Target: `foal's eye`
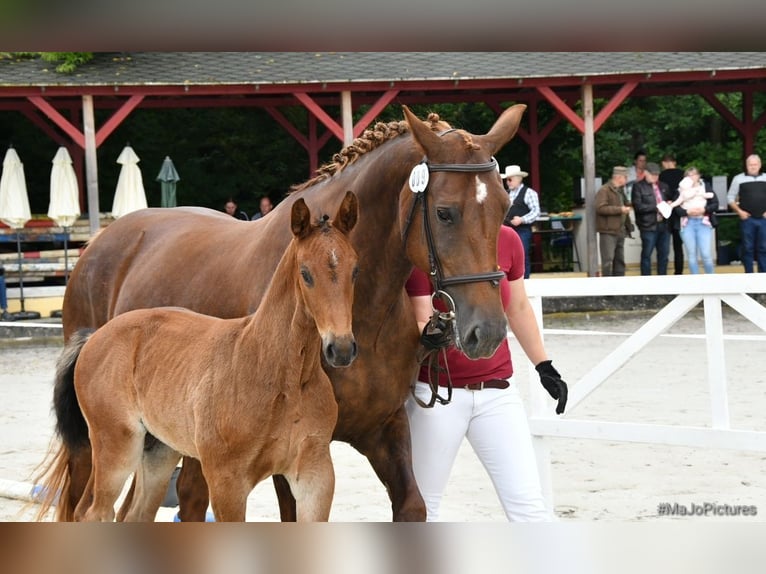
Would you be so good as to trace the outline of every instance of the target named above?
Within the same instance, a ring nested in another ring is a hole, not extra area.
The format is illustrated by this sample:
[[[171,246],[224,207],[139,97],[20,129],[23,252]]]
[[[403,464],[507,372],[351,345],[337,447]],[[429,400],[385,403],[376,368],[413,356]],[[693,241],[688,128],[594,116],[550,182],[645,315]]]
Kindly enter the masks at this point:
[[[448,208],[437,208],[436,211],[439,221],[446,223],[453,223],[453,218],[452,211]]]
[[[357,278],[359,273],[359,269],[356,265],[352,271],[352,282],[355,282]]]
[[[309,287],[313,286],[313,279],[310,272],[304,267],[302,267],[300,272],[302,277],[304,281]]]

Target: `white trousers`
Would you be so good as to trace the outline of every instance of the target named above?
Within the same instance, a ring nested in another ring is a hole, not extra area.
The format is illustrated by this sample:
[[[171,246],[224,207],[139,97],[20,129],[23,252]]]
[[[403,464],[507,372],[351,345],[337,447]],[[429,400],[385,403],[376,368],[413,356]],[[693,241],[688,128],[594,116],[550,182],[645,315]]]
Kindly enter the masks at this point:
[[[508,389],[485,389],[476,391],[454,388],[451,402],[447,405],[436,404],[432,409],[423,408],[410,396],[406,406],[411,431],[413,470],[418,486],[426,504],[428,521],[438,521],[442,496],[463,438],[467,439],[489,476],[509,521],[550,521],[551,517],[545,506],[524,404],[513,380]],[[428,403],[431,393],[428,384],[418,381],[415,392],[420,399]],[[440,389],[440,394],[446,397],[446,389]]]

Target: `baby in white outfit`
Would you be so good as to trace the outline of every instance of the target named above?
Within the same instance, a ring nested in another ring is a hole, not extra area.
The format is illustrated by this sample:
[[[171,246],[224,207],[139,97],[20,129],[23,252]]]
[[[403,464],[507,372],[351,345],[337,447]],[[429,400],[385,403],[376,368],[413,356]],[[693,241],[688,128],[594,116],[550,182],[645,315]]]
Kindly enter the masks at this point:
[[[713,197],[713,192],[706,192],[704,183],[701,180],[696,186],[691,178],[687,176],[682,179],[679,185],[679,198],[670,203],[670,207],[681,205],[684,210],[688,210],[698,208],[705,209],[707,199]],[[703,225],[711,226],[709,215],[703,215],[702,220]],[[682,227],[686,225],[688,218],[684,216],[681,220]]]

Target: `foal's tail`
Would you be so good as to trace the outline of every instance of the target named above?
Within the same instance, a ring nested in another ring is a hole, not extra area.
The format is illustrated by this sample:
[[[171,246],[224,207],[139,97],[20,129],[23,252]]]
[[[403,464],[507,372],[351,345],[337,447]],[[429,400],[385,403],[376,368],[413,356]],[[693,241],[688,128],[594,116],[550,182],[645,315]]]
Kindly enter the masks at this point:
[[[57,506],[55,517],[57,521],[73,521],[74,511],[81,493],[70,492],[71,486],[72,461],[73,457],[90,459],[90,444],[87,424],[80,408],[74,386],[74,374],[75,366],[81,351],[93,331],[83,330],[74,334],[58,359],[54,384],[53,410],[56,416],[56,431],[59,441],[52,442],[48,455],[39,468],[34,484],[39,485],[39,498],[40,508],[34,519],[41,521],[53,505]]]

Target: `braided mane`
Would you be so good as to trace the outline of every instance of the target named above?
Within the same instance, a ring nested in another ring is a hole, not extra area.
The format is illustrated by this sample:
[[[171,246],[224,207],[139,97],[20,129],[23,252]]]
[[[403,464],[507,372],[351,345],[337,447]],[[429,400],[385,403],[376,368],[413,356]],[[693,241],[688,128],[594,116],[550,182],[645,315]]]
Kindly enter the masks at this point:
[[[354,139],[352,143],[334,155],[331,161],[318,168],[314,177],[301,184],[296,184],[290,187],[289,193],[301,191],[331,177],[336,174],[341,172],[348,166],[354,163],[363,155],[379,147],[385,143],[409,131],[408,122],[403,121],[381,122],[376,123],[373,127],[366,129],[360,137]],[[446,122],[441,120],[438,114],[430,113],[427,120],[432,130],[437,132],[450,129],[450,125]]]

